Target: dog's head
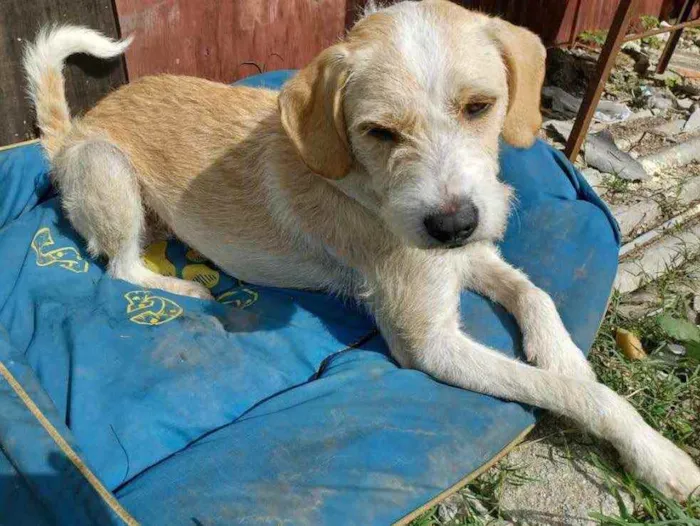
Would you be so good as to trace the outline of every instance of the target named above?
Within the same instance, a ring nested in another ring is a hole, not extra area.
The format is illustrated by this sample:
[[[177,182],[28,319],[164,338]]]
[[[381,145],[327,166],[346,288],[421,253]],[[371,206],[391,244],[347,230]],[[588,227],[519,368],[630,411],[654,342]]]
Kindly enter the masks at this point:
[[[354,26],[344,41],[327,49],[283,87],[279,99],[282,125],[307,166],[374,210],[393,232],[412,245],[426,248],[460,246],[470,241],[500,238],[507,222],[511,189],[498,180],[499,135],[516,147],[530,147],[541,124],[539,105],[544,72],[545,51],[538,37],[526,30],[442,0],[426,0],[422,2],[404,2],[368,13]]]

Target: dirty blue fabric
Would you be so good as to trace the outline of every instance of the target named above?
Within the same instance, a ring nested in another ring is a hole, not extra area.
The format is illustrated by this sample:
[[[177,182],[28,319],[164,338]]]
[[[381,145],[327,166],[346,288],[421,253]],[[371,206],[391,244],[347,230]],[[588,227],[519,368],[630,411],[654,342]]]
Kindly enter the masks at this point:
[[[197,253],[174,241],[150,246],[145,259],[159,271],[199,280],[211,287],[217,302],[185,298],[107,278],[103,261],[90,259],[79,236],[70,228],[50,187],[40,147],[31,145],[0,152],[0,253],[4,257],[0,280],[0,362],[6,372],[0,379],[0,524],[122,524],[122,520],[66,456],[67,443],[128,512],[145,525],[304,524],[388,524],[415,510],[489,461],[536,420],[533,409],[444,385],[419,372],[397,368],[371,319],[353,305],[322,294],[252,286],[216,271]],[[553,297],[577,345],[589,349],[604,312],[616,269],[619,233],[610,213],[564,157],[541,141],[526,151],[502,145],[502,177],[515,188],[518,200],[501,250],[507,259],[524,270]],[[511,356],[519,356],[520,336],[516,323],[502,308],[471,292],[462,295],[463,326],[477,339]],[[245,82],[277,88],[291,72],[273,72]],[[63,449],[36,416],[37,409],[65,441]],[[36,408],[33,413],[6,376],[14,377]]]

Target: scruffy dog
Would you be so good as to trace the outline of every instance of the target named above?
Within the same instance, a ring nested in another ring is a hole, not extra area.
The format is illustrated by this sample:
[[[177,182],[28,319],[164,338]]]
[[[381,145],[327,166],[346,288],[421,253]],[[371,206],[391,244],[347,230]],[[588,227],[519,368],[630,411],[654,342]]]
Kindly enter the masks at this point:
[[[64,94],[63,62],[71,54],[81,52],[109,59],[124,52],[130,40],[115,42],[87,28],[64,26],[43,31],[26,53],[25,65],[43,139],[66,214],[94,256],[107,256],[111,276],[140,285],[208,299],[210,295],[202,285],[152,273],[141,261],[142,242],[152,217],[231,275],[255,284],[330,291],[359,299],[373,313],[395,359],[404,367],[416,368],[452,385],[544,408],[573,419],[585,429],[614,443],[628,469],[669,495],[684,500],[700,483],[700,471],[686,454],[647,425],[625,400],[600,383],[563,325],[550,297],[502,259],[494,244],[505,231],[511,190],[498,179],[499,135],[514,146],[530,146],[541,123],[539,100],[544,71],[545,49],[531,32],[441,0],[426,0],[370,9],[342,41],[324,51],[284,86],[281,92],[228,86],[194,78],[163,75],[140,79],[110,94],[81,119],[71,119]],[[523,333],[525,355],[535,366],[506,358],[460,331],[459,300],[463,288],[475,290],[506,307],[516,317]]]

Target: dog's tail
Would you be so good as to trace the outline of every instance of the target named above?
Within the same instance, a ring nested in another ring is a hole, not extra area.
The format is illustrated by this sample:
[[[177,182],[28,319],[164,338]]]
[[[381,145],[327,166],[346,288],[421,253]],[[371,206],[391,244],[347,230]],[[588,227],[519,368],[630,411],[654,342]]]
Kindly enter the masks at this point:
[[[23,64],[28,81],[28,92],[36,111],[37,123],[42,135],[42,142],[50,160],[56,154],[63,139],[71,127],[71,119],[64,87],[63,67],[66,59],[71,55],[78,53],[84,53],[104,59],[110,59],[123,53],[132,41],[132,37],[120,41],[116,41],[86,27],[65,25],[46,27],[40,31],[34,43],[27,46],[24,53]]]

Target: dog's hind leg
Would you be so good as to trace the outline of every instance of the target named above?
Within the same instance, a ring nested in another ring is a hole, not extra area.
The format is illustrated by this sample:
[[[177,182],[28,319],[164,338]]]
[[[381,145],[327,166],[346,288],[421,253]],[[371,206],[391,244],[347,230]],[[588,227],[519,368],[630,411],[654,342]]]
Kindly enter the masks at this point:
[[[159,275],[146,267],[141,259],[142,240],[144,231],[145,215],[138,181],[133,168],[127,157],[117,146],[102,138],[84,140],[66,148],[53,159],[54,177],[59,188],[63,207],[72,225],[86,241],[88,250],[93,257],[104,256],[108,258],[108,272],[112,277],[125,280],[145,288],[157,288],[176,294],[200,298],[211,298],[209,291],[201,284],[176,278]]]

